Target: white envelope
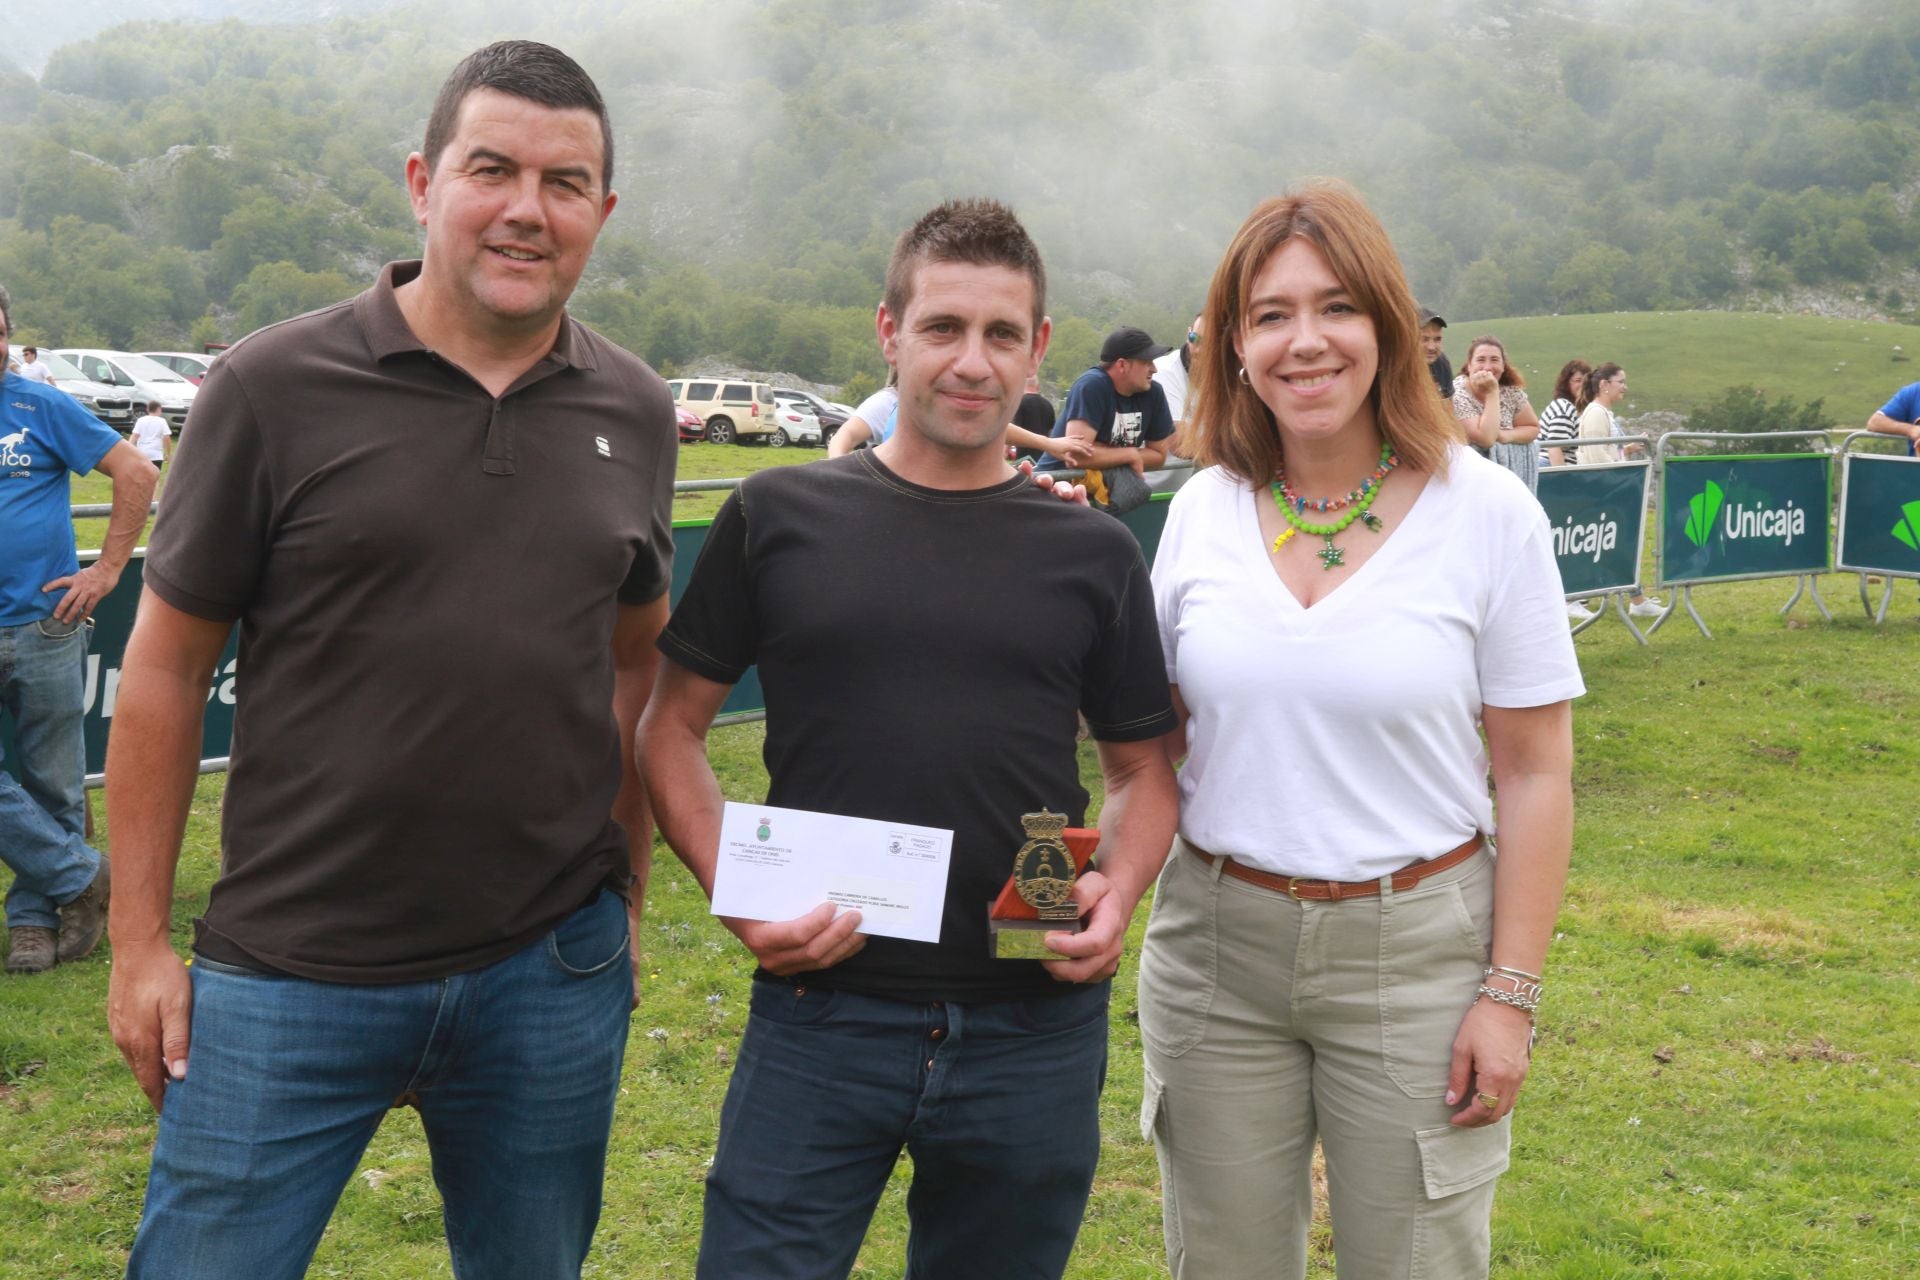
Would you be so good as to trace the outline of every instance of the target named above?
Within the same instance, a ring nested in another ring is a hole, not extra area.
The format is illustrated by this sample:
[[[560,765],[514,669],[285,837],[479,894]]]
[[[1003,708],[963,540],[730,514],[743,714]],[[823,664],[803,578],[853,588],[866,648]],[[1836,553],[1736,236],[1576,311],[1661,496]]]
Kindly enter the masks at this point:
[[[861,933],[924,942],[939,941],[953,833],[948,830],[761,805],[725,803],[711,906],[712,914],[766,921],[783,921],[807,914],[824,902],[861,913]]]

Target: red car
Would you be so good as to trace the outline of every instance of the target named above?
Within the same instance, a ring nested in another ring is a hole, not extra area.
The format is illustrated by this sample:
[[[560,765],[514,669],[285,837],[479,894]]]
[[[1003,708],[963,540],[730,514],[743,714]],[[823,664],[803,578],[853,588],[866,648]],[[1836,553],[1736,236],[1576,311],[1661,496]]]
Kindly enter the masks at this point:
[[[675,410],[678,428],[678,436],[681,443],[687,443],[705,440],[707,429],[700,417],[687,408],[676,405]]]

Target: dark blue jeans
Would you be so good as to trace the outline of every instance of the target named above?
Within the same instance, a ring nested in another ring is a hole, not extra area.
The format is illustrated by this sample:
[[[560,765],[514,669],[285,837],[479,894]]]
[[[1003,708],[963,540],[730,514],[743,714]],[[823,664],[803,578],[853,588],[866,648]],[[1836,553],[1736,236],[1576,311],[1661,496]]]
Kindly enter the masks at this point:
[[[751,1013],[725,1103],[715,1158],[706,1183],[705,1216],[697,1275],[704,1280],[838,1280],[849,1274],[875,1208],[903,1147],[912,1156],[908,1280],[1056,1280],[1066,1266],[1088,1199],[1100,1147],[1098,1104],[1106,1069],[1108,984],[1077,988],[1058,997],[990,1004],[914,1003],[760,980],[754,984]]]
[[[58,908],[79,896],[92,882],[99,866],[99,854],[85,843],[85,757],[83,737],[85,662],[90,626],[61,623],[50,616],[34,622],[0,628],[0,703],[15,723],[18,781],[0,769],[0,860],[15,874],[6,896],[6,925],[58,928]]]
[[[197,958],[190,969],[194,994],[187,1078],[167,1088],[141,1225],[129,1261],[133,1280],[295,1280],[304,1275],[339,1195],[386,1112],[405,1093],[415,1094],[430,1147],[455,1274],[465,1280],[571,1280],[578,1277],[599,1216],[605,1155],[628,1027],[632,987],[625,902],[604,891],[538,942],[486,968],[436,981],[361,987],[256,973]]]

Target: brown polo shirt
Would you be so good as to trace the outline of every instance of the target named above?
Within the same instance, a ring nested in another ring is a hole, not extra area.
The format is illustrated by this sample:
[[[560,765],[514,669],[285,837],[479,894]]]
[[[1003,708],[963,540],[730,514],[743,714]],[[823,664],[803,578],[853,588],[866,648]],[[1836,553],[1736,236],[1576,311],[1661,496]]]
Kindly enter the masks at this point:
[[[675,428],[670,392],[646,364],[567,317],[552,351],[498,398],[412,335],[393,293],[420,265],[396,262],[360,297],[255,333],[214,364],[185,426],[147,558],[146,585],[178,610],[240,625],[236,719],[223,819],[223,866],[195,944],[211,958],[337,982],[418,981],[476,968],[515,952],[628,868],[624,836],[608,815],[620,780],[610,651],[617,603],[648,603],[669,587]]]

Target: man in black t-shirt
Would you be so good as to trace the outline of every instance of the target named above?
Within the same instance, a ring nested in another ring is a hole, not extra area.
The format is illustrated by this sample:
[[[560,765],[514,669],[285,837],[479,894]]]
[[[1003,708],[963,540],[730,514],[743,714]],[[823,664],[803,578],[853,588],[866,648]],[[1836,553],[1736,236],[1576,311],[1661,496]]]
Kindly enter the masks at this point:
[[[1161,465],[1175,425],[1163,391],[1154,380],[1154,360],[1172,350],[1136,327],[1123,327],[1108,335],[1101,348],[1099,362],[1074,381],[1051,434],[1085,439],[1094,446],[1087,465],[1090,469],[1129,468],[1140,474]],[[1041,463],[1041,469],[1059,468],[1059,462],[1051,459]]]
[[[1160,738],[1175,726],[1143,561],[1128,532],[1033,487],[1004,461],[1004,426],[1049,337],[1040,257],[1011,211],[989,201],[953,201],[928,213],[896,245],[876,326],[901,391],[897,431],[881,448],[802,468],[777,468],[750,476],[724,506],[659,647],[668,659],[642,724],[640,754],[662,834],[711,895],[724,804],[705,752],[706,729],[735,681],[756,665],[767,702],[768,805],[951,829],[954,838],[938,943],[863,936],[859,913],[822,905],[794,921],[723,920],[759,960],[748,1021],[707,1181],[699,1276],[846,1277],[902,1147],[913,1155],[908,1267],[920,1279],[1062,1274],[1097,1164],[1108,988],[1133,910],[1166,855],[1177,815],[1173,774]],[[1087,929],[1046,934],[1053,961],[997,959],[990,955],[986,908],[1010,876],[1025,815],[1049,808],[1077,826],[1086,816],[1074,745],[1077,713],[1090,723],[1107,783],[1097,864],[1075,887]]]

